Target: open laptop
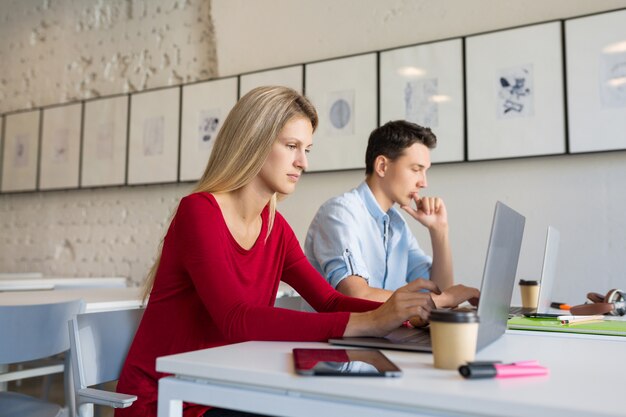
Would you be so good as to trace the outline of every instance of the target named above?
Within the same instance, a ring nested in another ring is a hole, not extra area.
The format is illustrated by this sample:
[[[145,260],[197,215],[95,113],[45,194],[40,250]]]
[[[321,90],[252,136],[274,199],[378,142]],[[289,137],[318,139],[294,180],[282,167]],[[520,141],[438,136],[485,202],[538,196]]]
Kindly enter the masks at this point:
[[[501,202],[496,202],[492,226],[483,275],[480,298],[478,307],[479,325],[477,344],[477,350],[481,349],[497,339],[505,332],[516,273],[525,222],[526,218]],[[384,338],[370,337],[357,337],[335,338],[329,340],[330,344],[340,345],[370,347],[385,349],[394,349],[427,352],[432,352],[429,333],[428,329],[420,329],[398,328]]]
[[[509,313],[513,315],[537,316],[548,315],[551,307],[551,294],[556,275],[557,260],[560,241],[560,233],[556,228],[549,226],[547,231],[544,255],[540,283],[537,308],[525,308],[517,306],[511,307]]]

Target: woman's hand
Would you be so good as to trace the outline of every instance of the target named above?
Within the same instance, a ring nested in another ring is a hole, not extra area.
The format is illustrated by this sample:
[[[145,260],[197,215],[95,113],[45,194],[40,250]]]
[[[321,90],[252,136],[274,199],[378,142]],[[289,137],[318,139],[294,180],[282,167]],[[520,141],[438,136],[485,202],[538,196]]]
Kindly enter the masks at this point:
[[[352,313],[343,336],[384,336],[400,326],[407,320],[411,319],[417,323],[422,322],[427,322],[431,309],[436,308],[430,293],[441,294],[439,288],[431,280],[417,279],[396,290],[387,301],[375,310],[363,313]],[[425,289],[430,292],[421,292]]]

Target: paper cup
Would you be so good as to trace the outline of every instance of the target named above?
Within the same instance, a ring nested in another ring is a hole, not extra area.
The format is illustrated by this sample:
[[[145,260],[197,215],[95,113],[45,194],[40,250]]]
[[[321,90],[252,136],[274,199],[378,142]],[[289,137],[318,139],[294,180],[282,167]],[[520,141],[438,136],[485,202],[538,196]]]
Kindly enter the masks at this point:
[[[430,316],[430,329],[434,363],[434,368],[445,369],[456,369],[461,365],[474,360],[475,356],[478,330],[478,317],[474,311],[433,310]]]
[[[538,301],[540,285],[539,281],[520,280],[519,283],[522,301],[522,307],[532,309],[536,309],[538,305]]]

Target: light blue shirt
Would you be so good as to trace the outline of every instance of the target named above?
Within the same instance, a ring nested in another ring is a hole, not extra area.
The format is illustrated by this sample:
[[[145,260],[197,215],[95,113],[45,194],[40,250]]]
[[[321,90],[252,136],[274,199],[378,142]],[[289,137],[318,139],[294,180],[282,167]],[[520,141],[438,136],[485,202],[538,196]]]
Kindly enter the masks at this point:
[[[393,207],[385,213],[379,205],[366,182],[362,182],[357,188],[329,200],[320,207],[309,228],[305,242],[305,253],[310,262],[327,280],[334,288],[347,276],[356,275],[365,278],[370,287],[394,290],[417,278],[429,278],[433,259],[422,251],[399,211]]]

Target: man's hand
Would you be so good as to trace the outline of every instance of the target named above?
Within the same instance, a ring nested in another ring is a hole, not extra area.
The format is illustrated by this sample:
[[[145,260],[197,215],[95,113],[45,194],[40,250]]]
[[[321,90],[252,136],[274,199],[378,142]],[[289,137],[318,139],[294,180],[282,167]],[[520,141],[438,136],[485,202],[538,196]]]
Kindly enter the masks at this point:
[[[453,308],[466,301],[475,306],[478,304],[478,300],[480,293],[478,289],[465,286],[461,284],[457,284],[450,287],[440,294],[433,294],[432,298],[435,304],[436,308]]]
[[[400,206],[401,208],[426,227],[430,229],[432,228],[447,227],[448,221],[447,211],[444,203],[442,199],[438,197],[419,197],[416,192],[413,196],[413,200],[415,203],[415,209],[409,205]]]

